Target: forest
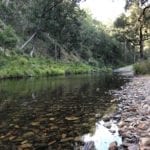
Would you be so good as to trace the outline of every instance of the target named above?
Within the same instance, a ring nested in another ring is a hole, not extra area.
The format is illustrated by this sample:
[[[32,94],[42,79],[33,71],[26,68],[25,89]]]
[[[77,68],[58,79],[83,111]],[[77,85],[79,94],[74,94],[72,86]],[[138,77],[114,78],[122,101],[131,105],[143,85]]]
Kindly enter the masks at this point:
[[[27,1],[23,0],[18,1],[16,0],[1,0],[0,3],[0,78],[46,75],[54,75],[75,73],[75,74],[88,72],[98,70],[109,70],[116,67],[135,63],[140,60],[148,59],[150,55],[150,5],[148,0],[138,0],[134,1],[130,0],[126,0],[125,12],[119,16],[111,27],[106,26],[101,22],[93,18],[89,12],[80,8],[81,0],[31,0]],[[149,65],[149,60],[145,62]]]

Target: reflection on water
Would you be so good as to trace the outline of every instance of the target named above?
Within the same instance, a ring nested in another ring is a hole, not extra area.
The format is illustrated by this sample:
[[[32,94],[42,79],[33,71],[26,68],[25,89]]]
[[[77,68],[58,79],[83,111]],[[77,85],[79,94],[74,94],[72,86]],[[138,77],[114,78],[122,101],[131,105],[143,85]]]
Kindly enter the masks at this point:
[[[112,137],[99,136],[99,139],[97,139],[97,135],[103,131],[104,136],[107,131],[103,130],[102,125],[97,125],[100,119],[111,106],[110,100],[113,98],[109,94],[108,90],[118,88],[126,81],[118,77],[117,78],[110,75],[102,74],[99,75],[88,75],[63,77],[43,78],[38,79],[34,78],[27,79],[21,80],[6,80],[0,81],[0,149],[7,150],[12,150],[20,149],[18,150],[28,149],[45,150],[49,149],[56,150],[69,150],[76,149],[74,150],[82,149],[84,146],[87,138],[91,140],[88,134],[93,133],[93,137],[95,137],[98,144],[102,139],[105,141]],[[96,149],[101,149],[96,144]],[[104,149],[105,150],[105,142],[103,142]]]

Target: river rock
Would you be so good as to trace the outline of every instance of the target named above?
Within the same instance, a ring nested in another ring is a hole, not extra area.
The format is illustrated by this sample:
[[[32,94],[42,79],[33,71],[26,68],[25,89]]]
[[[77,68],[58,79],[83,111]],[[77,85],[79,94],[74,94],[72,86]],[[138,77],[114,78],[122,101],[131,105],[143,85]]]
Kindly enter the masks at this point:
[[[115,120],[118,120],[118,122],[121,118],[121,114],[118,114],[112,118]]]
[[[26,143],[27,144],[23,144],[20,146],[18,147],[22,150],[27,149],[32,147],[32,144]]]
[[[123,121],[120,121],[118,124],[119,127],[121,128],[127,124]]]
[[[28,140],[25,140],[21,142],[21,145],[28,143]]]
[[[112,134],[116,133],[116,130],[109,129],[111,130],[108,131],[112,133]]]
[[[34,126],[40,126],[40,122],[32,122],[31,125]]]
[[[73,137],[69,137],[67,138],[61,139],[60,142],[64,142],[73,141],[75,139]]]
[[[110,121],[111,117],[108,115],[104,115],[106,116],[102,116],[104,117],[102,118],[104,122],[106,122]]]
[[[74,138],[74,142],[75,141],[77,142],[82,141],[80,136],[78,136]]]
[[[103,126],[109,129],[110,129],[112,125],[111,124],[110,122],[106,122],[106,124],[105,122]]]
[[[15,136],[10,136],[9,139],[11,141],[15,139],[17,137]]]
[[[149,128],[147,125],[148,124],[142,123],[141,122],[138,126],[138,129],[145,130]]]
[[[48,148],[48,144],[46,143],[37,143],[33,146],[35,146],[37,150],[43,150]]]
[[[116,141],[115,141],[113,142],[109,145],[109,146],[108,150],[118,150],[118,145]]]
[[[113,99],[112,98],[111,103],[115,103],[117,100],[118,99]]]
[[[66,138],[67,135],[63,133],[62,136],[61,134],[62,139]]]
[[[142,137],[144,138],[140,138],[140,145],[141,149],[143,147],[149,147],[150,149],[150,137]]]
[[[54,141],[51,141],[47,144],[50,145],[51,145],[57,142],[56,141],[55,139]]]
[[[29,138],[34,136],[34,133],[32,132],[28,132],[23,134],[23,138]]]
[[[95,146],[93,141],[88,141],[90,142],[86,142],[83,148],[85,150],[95,150]]]
[[[100,114],[95,114],[95,118],[98,119],[102,117],[102,115]]]
[[[150,101],[150,96],[147,96],[145,99],[148,101]]]
[[[139,146],[135,144],[132,144],[128,146],[128,150],[139,150]]]
[[[70,117],[65,117],[66,120],[70,121],[74,121],[80,119],[78,117],[72,116],[68,116]]]

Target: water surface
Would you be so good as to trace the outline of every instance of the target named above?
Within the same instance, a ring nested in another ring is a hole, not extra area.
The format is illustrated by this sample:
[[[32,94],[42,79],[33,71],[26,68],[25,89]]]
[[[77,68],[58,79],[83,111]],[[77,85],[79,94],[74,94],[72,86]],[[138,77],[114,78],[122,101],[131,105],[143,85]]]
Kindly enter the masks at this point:
[[[30,150],[34,149],[39,150],[72,150],[85,149],[86,142],[93,141],[94,143],[94,147],[99,150],[106,150],[109,142],[113,139],[120,140],[117,134],[113,135],[106,130],[101,123],[101,117],[106,114],[110,110],[111,112],[112,105],[109,101],[114,98],[109,94],[109,90],[116,89],[123,85],[126,81],[120,77],[106,74],[100,74],[98,75],[83,75],[63,77],[39,78],[33,78],[18,80],[1,80],[0,83],[0,150],[15,150],[19,148],[22,149],[25,147]],[[106,143],[107,137],[108,139],[108,143]]]

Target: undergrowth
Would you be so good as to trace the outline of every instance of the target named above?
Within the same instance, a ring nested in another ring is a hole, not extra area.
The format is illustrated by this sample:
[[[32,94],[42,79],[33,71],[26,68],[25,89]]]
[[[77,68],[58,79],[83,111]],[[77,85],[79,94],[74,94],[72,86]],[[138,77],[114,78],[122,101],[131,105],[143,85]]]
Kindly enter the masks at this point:
[[[134,69],[136,74],[150,74],[150,59],[148,60],[142,61],[137,63],[134,65]]]
[[[20,78],[24,77],[41,76],[54,76],[59,75],[74,74],[78,74],[89,73],[95,71],[100,71],[100,70],[104,71],[108,71],[110,69],[104,68],[100,69],[86,64],[77,62],[71,62],[55,61],[47,58],[39,57],[32,58],[27,56],[17,55],[13,55],[15,56],[0,56],[0,78]]]

